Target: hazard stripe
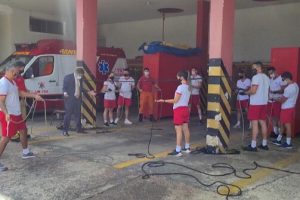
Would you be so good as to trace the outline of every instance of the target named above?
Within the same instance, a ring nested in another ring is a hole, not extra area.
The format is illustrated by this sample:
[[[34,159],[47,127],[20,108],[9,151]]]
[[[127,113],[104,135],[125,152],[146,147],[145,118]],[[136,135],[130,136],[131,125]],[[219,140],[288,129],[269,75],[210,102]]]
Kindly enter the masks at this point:
[[[210,59],[209,64],[208,92],[207,95],[207,134],[213,137],[218,137],[219,143],[218,147],[220,151],[224,153],[228,147],[230,134],[231,105],[230,105],[232,94],[231,83],[230,79],[221,59]],[[210,140],[207,140],[207,145],[211,146],[214,144],[209,144]]]
[[[82,104],[81,109],[82,117],[86,120],[87,124],[91,125],[92,127],[96,127],[96,99],[97,98],[89,96],[88,91],[94,90],[95,92],[96,90],[95,76],[92,73],[87,66],[84,61],[77,61],[77,67],[82,67],[84,70],[85,71],[83,81],[83,88],[84,90],[82,100]]]
[[[207,102],[207,79],[204,79],[203,78],[202,83],[200,90],[200,104],[201,110],[203,114],[206,112]]]

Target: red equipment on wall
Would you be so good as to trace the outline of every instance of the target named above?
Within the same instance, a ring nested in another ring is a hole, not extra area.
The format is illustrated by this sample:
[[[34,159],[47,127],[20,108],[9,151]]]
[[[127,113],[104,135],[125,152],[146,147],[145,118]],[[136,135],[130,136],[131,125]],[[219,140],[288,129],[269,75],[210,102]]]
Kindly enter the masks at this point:
[[[201,66],[205,66],[201,61],[201,56],[195,56],[181,57],[168,54],[164,53],[157,53],[153,54],[145,54],[143,58],[143,64],[144,68],[149,67],[151,76],[157,82],[159,86],[162,90],[162,92],[155,92],[155,98],[157,99],[161,98],[161,94],[163,99],[170,99],[174,97],[174,94],[177,87],[180,84],[176,77],[177,72],[184,69],[189,70],[194,67],[198,69],[198,71],[201,75],[205,73],[201,70]],[[173,116],[172,104],[166,104],[168,103],[161,104],[155,103],[154,108],[154,115],[155,119],[159,119],[161,117],[168,117]]]
[[[299,46],[294,48],[272,48],[271,51],[271,62],[272,66],[274,66],[279,74],[283,73],[284,71],[288,71],[292,73],[294,82],[297,82],[298,86],[300,85],[300,50]],[[300,99],[297,100],[296,111],[292,131],[293,137],[297,136],[295,135],[300,135]]]

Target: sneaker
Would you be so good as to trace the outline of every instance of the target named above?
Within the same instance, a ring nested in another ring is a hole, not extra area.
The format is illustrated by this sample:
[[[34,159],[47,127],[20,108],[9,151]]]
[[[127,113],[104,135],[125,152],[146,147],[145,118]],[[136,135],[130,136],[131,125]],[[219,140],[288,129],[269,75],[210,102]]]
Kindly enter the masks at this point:
[[[105,121],[104,126],[109,127],[109,123],[107,121],[106,123]]]
[[[36,156],[31,152],[27,153],[29,154],[23,154],[22,157],[24,159],[34,158]]]
[[[233,128],[241,128],[241,127],[240,123],[238,123],[234,125]]]
[[[187,148],[184,148],[183,147],[182,152],[187,153],[191,153],[191,149],[189,148],[185,149]]]
[[[250,147],[252,146],[250,145],[247,146],[242,148],[244,151],[257,152],[257,148],[256,147],[254,148]]]
[[[117,124],[119,120],[119,118],[116,118],[114,121],[115,124]]]
[[[133,123],[127,119],[125,119],[124,124],[128,125],[132,125]]]
[[[8,170],[8,168],[4,166],[4,165],[0,163],[0,172],[3,172]]]
[[[150,120],[152,122],[156,121],[155,120],[153,115],[150,115],[149,121]]]
[[[118,124],[114,122],[110,122],[109,125],[116,125]]]
[[[168,155],[176,156],[177,157],[181,157],[182,155],[182,153],[181,152],[177,152],[175,149],[173,152],[168,153]]]
[[[67,131],[63,131],[62,135],[63,133],[63,136],[67,136],[68,138],[69,135]]]
[[[282,144],[281,145],[280,147],[288,149],[292,149],[292,144],[287,144],[286,142]]]
[[[269,150],[268,146],[267,145],[263,146],[262,144],[257,147],[260,149],[265,150]]]
[[[143,114],[139,114],[139,122],[142,122],[143,120]]]
[[[280,146],[282,145],[281,141],[273,140],[270,142],[275,145]]]
[[[278,136],[273,130],[270,135],[271,138],[277,138]]]

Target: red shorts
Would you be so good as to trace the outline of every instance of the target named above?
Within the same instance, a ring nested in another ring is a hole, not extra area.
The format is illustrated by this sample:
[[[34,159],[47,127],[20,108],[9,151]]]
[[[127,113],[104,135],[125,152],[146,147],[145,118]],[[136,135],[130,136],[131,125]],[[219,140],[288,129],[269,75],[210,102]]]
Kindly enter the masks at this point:
[[[284,124],[288,123],[292,123],[294,119],[295,108],[290,108],[288,109],[282,109],[280,115],[280,122]]]
[[[266,120],[267,118],[267,105],[249,105],[248,114],[248,118],[250,121],[255,120]]]
[[[185,123],[188,123],[189,121],[190,115],[189,111],[189,107],[185,106],[187,107],[179,107],[174,109],[173,112],[173,119],[174,125],[181,125]]]
[[[11,138],[12,137],[19,131],[24,130],[26,129],[26,125],[24,121],[23,120],[22,115],[17,115],[19,116],[14,115],[10,115],[10,120],[11,120],[7,128],[7,122],[5,116],[6,115],[2,112],[0,112],[0,120],[2,128],[2,136],[5,137]],[[16,123],[16,122],[20,122],[21,123]],[[8,127],[8,131],[7,129]],[[21,122],[22,121],[24,122]]]
[[[277,102],[272,102],[274,103],[269,102],[267,107],[267,111],[268,115],[272,117],[276,117],[278,118],[280,117],[281,107],[281,103]]]
[[[247,99],[245,100],[237,100],[236,102],[236,106],[237,110],[241,110],[241,108],[244,109],[248,109],[249,105],[249,100]]]
[[[198,95],[191,95],[190,98],[189,103],[191,106],[195,106],[200,105],[200,96]]]
[[[124,106],[124,105],[129,107],[131,104],[131,99],[127,98],[122,97],[124,96],[119,96],[118,98],[118,102],[117,102],[119,106]]]
[[[116,107],[116,101],[114,100],[108,100],[104,99],[104,108],[108,108],[112,109]]]

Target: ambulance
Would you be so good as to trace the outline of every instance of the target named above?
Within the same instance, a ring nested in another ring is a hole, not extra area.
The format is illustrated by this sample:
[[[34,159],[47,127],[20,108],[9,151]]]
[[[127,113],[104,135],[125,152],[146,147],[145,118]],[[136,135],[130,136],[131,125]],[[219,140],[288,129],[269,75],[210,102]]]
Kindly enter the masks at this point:
[[[17,61],[21,61],[26,64],[24,72],[22,74],[25,80],[25,85],[30,92],[39,93],[46,101],[47,111],[52,111],[56,109],[63,110],[63,94],[62,90],[64,77],[68,74],[73,73],[76,67],[76,47],[74,43],[70,41],[59,40],[55,39],[44,39],[32,44],[15,44],[16,51],[0,64],[0,73],[3,75],[6,66],[14,63]],[[117,78],[122,74],[124,69],[127,68],[127,63],[124,51],[119,48],[105,48],[99,47],[97,50],[97,61],[94,67],[97,69],[96,78],[97,91],[101,91],[100,90],[109,73],[114,72]],[[36,111],[44,111],[44,105],[40,103],[37,106]],[[97,104],[99,104],[100,99],[97,99]]]

